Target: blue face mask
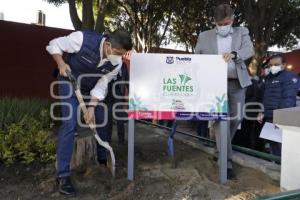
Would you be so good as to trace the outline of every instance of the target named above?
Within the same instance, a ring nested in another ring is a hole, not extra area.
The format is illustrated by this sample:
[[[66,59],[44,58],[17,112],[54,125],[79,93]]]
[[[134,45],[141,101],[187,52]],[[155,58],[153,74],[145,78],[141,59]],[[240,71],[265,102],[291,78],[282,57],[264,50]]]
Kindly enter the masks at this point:
[[[216,26],[217,31],[217,35],[218,34],[223,37],[229,36],[228,35],[231,31],[232,26],[230,23],[229,25],[221,26],[216,25],[218,26]]]

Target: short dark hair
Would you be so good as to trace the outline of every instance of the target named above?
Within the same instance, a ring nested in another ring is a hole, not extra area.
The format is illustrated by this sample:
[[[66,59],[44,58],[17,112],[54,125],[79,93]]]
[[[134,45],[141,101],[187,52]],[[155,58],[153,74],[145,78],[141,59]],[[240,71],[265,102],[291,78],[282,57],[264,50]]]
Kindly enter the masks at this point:
[[[117,30],[107,35],[107,41],[111,43],[113,48],[120,48],[124,49],[128,51],[132,49],[133,45],[132,40],[130,34],[124,31],[120,30]]]
[[[275,59],[280,58],[282,62],[282,63],[286,63],[286,60],[283,54],[281,53],[279,54],[275,54],[269,57],[268,62],[269,63],[271,59]]]
[[[215,21],[220,21],[226,18],[227,17],[232,17],[234,16],[234,12],[231,6],[227,4],[221,4],[215,8],[214,11],[214,17]]]

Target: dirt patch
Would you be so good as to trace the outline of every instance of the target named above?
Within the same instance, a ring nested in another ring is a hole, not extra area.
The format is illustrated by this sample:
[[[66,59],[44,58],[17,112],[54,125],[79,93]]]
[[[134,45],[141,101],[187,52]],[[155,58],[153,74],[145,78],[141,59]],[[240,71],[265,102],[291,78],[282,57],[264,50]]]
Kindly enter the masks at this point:
[[[245,199],[249,199],[257,195],[274,193],[279,192],[278,183],[273,181],[262,173],[251,169],[235,166],[235,169],[238,177],[238,181],[230,181],[224,185],[218,184],[218,168],[211,156],[191,147],[179,142],[175,142],[175,150],[177,167],[173,168],[167,154],[167,142],[166,137],[155,134],[150,127],[141,126],[137,126],[136,131],[135,144],[136,174],[135,181],[131,182],[126,179],[127,151],[127,147],[118,145],[114,141],[113,145],[117,160],[117,166],[116,177],[112,179],[108,169],[103,169],[98,166],[91,166],[72,172],[72,179],[77,190],[77,196],[73,199],[88,200],[98,199],[119,200],[132,200],[136,199],[155,200],[164,199],[176,200],[189,199],[202,200]],[[67,199],[59,194],[56,190],[54,164],[44,165],[34,165],[30,167],[19,165],[10,167],[0,166],[0,199],[10,200],[37,199]]]

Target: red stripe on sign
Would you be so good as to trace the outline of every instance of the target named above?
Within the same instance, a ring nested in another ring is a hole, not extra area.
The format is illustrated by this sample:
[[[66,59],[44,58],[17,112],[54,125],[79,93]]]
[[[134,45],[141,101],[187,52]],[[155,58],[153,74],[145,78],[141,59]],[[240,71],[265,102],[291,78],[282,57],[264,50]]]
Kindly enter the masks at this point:
[[[128,111],[128,116],[129,118],[138,119],[148,119],[165,120],[170,120],[175,119],[176,115],[176,113],[175,112],[165,111],[167,112],[157,111]]]

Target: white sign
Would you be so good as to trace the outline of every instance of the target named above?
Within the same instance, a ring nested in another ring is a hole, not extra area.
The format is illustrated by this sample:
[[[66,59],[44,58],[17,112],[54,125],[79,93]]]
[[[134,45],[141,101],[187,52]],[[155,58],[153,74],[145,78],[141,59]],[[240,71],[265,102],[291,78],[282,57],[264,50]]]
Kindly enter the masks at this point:
[[[131,59],[130,70],[129,110],[129,116],[136,118],[165,119],[196,117],[199,119],[222,119],[226,117],[228,108],[227,87],[227,65],[221,55],[177,54],[141,54],[137,53],[132,55]]]

